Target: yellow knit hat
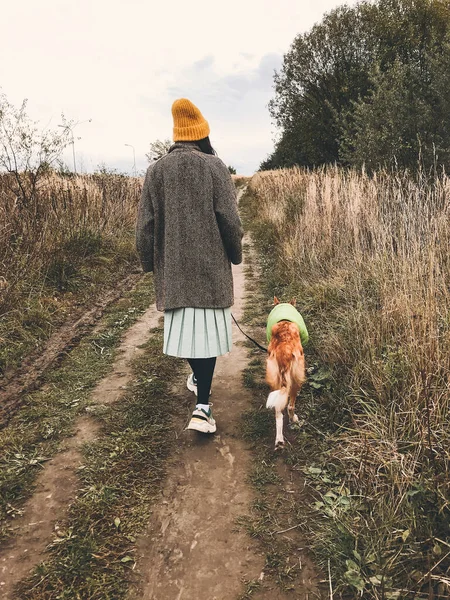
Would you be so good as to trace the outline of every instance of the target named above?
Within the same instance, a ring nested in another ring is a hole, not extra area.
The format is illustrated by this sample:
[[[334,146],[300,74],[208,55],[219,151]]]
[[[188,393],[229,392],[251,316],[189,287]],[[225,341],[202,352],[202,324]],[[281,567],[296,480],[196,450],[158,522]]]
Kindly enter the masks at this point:
[[[210,132],[209,124],[205,119],[198,108],[191,102],[188,99],[182,98],[174,101],[172,107],[172,112],[174,124],[173,131],[173,138],[174,142],[179,141],[194,141],[202,139],[208,136]]]

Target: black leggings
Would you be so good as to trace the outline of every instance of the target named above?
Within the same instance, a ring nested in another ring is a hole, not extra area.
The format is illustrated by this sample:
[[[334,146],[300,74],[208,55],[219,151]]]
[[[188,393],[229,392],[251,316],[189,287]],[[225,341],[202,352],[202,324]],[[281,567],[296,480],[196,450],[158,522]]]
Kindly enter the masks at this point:
[[[209,402],[209,395],[216,362],[216,357],[208,358],[187,359],[197,381],[198,398],[197,403],[207,405]]]

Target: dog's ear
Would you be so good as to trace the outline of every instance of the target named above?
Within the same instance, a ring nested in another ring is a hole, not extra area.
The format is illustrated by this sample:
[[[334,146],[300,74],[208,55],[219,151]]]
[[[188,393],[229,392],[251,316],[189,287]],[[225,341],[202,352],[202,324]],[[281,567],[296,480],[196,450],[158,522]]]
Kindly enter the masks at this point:
[[[280,302],[276,296],[274,296],[274,298],[273,305],[275,306],[279,304]]]
[[[295,307],[296,305],[296,298],[292,298],[289,302],[289,304],[290,304]]]

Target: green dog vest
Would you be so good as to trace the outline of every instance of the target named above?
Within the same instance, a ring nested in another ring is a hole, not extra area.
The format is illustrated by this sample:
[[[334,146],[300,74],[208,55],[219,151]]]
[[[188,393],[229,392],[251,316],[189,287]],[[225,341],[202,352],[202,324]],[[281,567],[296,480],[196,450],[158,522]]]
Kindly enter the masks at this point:
[[[273,309],[268,316],[267,327],[267,341],[270,342],[272,335],[272,329],[274,325],[283,320],[289,321],[295,323],[298,327],[302,344],[303,346],[307,344],[309,339],[309,335],[306,326],[302,317],[295,307],[289,303],[278,303]]]

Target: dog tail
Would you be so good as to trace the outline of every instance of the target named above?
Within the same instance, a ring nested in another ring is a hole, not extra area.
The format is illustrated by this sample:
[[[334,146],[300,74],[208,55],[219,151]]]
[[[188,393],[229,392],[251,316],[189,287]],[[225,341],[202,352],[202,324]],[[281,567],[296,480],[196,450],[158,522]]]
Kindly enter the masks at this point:
[[[273,391],[268,396],[266,404],[266,408],[270,409],[272,408],[276,410],[283,411],[286,406],[288,402],[288,390],[286,387],[282,387],[281,389]]]

